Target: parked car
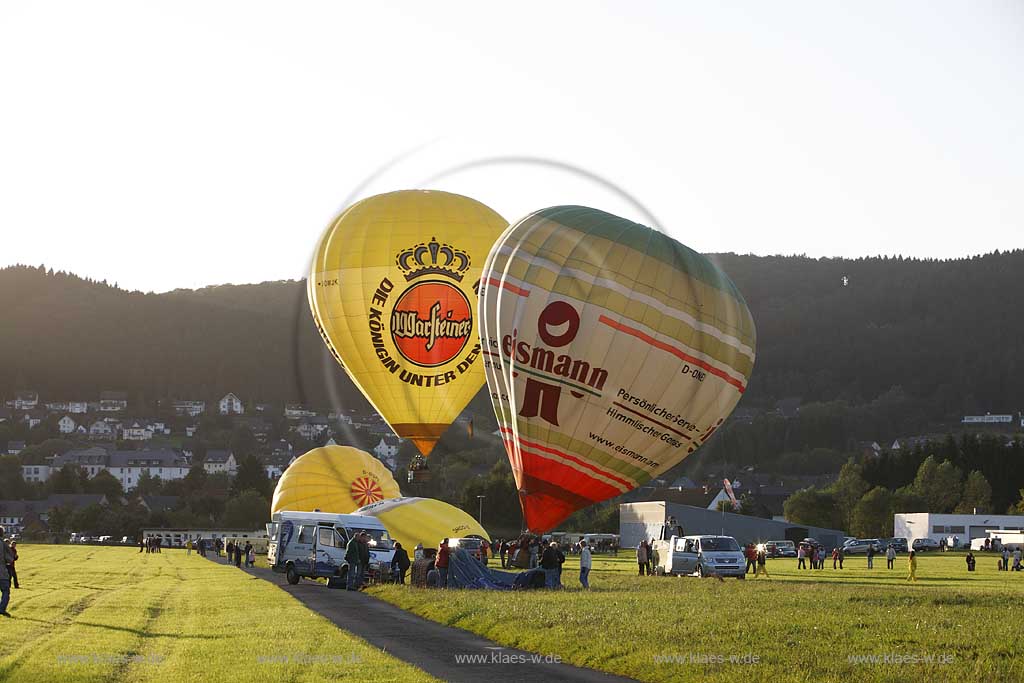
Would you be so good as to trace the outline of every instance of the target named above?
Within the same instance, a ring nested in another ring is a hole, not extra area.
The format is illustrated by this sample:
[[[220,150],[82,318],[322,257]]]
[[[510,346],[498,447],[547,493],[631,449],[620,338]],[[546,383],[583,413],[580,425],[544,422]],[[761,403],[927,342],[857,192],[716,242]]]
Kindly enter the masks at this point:
[[[897,553],[907,553],[909,550],[909,545],[906,538],[891,538],[889,539],[883,539],[883,549],[886,549],[890,544]]]
[[[482,538],[476,537],[462,537],[460,538],[453,538],[449,539],[449,548],[452,550],[458,548],[466,550],[470,555],[482,561],[484,560],[483,553],[483,546],[485,542]]]
[[[846,542],[843,547],[843,553],[847,555],[862,554],[866,554],[869,547],[872,547],[876,553],[884,552],[884,546],[881,540],[876,538],[869,539],[854,539]]]
[[[739,579],[745,579],[745,558],[739,545],[734,538],[726,536],[673,536],[666,540],[655,541],[653,550],[656,575],[687,575],[706,576],[710,575],[733,576]]]
[[[770,557],[778,557],[793,558],[797,556],[797,550],[794,542],[787,540],[780,540],[778,541],[768,541],[765,545],[768,553]]]
[[[930,538],[918,538],[913,540],[912,547],[916,552],[922,552],[932,550],[938,550],[940,546],[938,542]]]
[[[369,545],[370,565],[362,570],[371,577],[390,575],[390,564],[394,554],[393,543],[384,525],[374,517],[360,515],[313,512],[282,511],[272,514],[272,521],[267,524],[268,548],[267,560],[273,571],[285,574],[289,584],[297,584],[302,577],[315,578],[328,578],[330,583],[345,582],[349,567],[345,559],[346,545],[354,533],[368,533],[370,537]]]

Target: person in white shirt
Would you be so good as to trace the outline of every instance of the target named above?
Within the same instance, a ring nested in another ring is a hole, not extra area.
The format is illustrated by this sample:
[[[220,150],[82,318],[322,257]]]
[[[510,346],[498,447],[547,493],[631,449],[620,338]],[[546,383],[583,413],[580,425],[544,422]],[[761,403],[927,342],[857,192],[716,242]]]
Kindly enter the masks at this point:
[[[584,589],[589,589],[589,583],[588,578],[592,565],[591,551],[586,541],[580,541],[580,573],[579,580]]]

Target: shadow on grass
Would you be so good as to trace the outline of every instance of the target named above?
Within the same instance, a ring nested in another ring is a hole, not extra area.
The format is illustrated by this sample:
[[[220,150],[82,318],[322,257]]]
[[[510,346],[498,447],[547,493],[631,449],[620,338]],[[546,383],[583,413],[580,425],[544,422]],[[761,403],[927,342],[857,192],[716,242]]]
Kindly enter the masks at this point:
[[[163,637],[179,639],[202,640],[212,640],[225,639],[227,636],[217,635],[190,635],[178,633],[168,633],[148,632],[144,630],[83,621],[65,622],[59,622],[29,617],[21,617],[13,613],[12,618],[55,626],[83,626],[130,633],[143,638],[154,638]]]

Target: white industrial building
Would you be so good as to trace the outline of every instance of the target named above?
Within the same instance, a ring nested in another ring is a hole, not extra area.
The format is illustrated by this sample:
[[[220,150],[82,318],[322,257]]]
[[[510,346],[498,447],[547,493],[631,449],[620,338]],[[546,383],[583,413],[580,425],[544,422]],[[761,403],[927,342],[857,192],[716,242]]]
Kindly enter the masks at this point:
[[[256,546],[262,541],[264,546],[268,537],[265,529],[250,530],[246,529],[230,529],[226,528],[212,529],[151,528],[142,530],[143,538],[161,538],[164,547],[181,547],[190,539],[196,542],[201,538],[205,539],[210,542],[232,538],[239,538],[253,541]],[[213,551],[212,546],[208,550]]]
[[[958,537],[960,543],[965,544],[976,538],[985,538],[989,536],[987,530],[1024,530],[1024,515],[972,514],[902,513],[896,513],[894,517],[894,537],[905,538],[911,543],[917,538],[929,538],[936,541],[954,536]]]
[[[845,537],[844,531],[801,525],[752,516],[716,511],[700,507],[664,501],[647,501],[620,504],[620,547],[635,547],[641,539],[660,538],[665,525],[672,523],[681,526],[685,535],[698,535],[707,534],[732,536],[741,544],[774,540],[791,540],[797,543],[807,537],[812,537],[829,549],[841,545]]]

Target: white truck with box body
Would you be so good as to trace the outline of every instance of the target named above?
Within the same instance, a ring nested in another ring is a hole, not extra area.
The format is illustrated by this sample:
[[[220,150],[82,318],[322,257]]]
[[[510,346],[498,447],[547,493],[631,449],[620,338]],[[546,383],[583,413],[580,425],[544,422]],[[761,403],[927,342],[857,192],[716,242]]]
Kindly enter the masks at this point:
[[[388,576],[394,553],[393,543],[384,525],[376,518],[362,515],[282,511],[273,514],[271,522],[267,524],[268,544],[268,563],[273,571],[285,574],[289,583],[297,584],[302,577],[345,581],[349,567],[345,559],[347,543],[357,531],[370,534],[370,565],[363,570],[371,576]]]

